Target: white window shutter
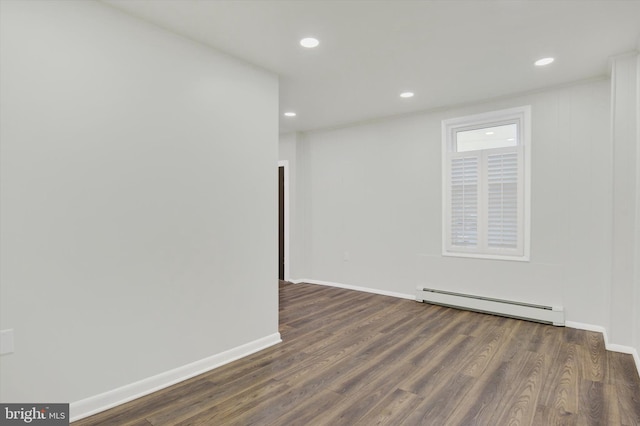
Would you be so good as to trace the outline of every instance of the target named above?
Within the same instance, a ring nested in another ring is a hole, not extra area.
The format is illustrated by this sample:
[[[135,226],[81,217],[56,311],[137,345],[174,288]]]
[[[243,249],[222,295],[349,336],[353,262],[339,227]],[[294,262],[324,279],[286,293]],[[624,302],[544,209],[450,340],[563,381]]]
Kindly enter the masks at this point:
[[[515,151],[487,155],[487,248],[492,249],[509,249],[514,250],[518,249],[520,237],[519,210],[523,207],[519,206],[519,154]]]
[[[449,190],[450,196],[450,245],[458,247],[474,248],[478,246],[478,226],[479,160],[478,156],[464,156],[450,158],[450,186]]]

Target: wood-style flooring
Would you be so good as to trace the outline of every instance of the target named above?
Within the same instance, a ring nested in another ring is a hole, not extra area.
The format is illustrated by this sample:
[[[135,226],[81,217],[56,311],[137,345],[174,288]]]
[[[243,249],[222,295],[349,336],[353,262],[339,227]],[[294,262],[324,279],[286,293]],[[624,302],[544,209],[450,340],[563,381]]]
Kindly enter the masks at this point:
[[[632,356],[606,351],[601,334],[464,311],[378,295],[316,285],[280,283],[280,328],[282,343],[179,384],[75,423],[73,425],[367,425],[640,425],[640,382]]]

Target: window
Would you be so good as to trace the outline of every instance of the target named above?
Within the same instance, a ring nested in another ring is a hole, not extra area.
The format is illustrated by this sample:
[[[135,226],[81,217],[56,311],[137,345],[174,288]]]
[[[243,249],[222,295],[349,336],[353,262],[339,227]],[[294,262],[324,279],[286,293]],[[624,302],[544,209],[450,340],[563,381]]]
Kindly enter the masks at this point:
[[[529,259],[530,208],[530,106],[516,108],[442,121],[443,141],[443,255],[525,261]]]

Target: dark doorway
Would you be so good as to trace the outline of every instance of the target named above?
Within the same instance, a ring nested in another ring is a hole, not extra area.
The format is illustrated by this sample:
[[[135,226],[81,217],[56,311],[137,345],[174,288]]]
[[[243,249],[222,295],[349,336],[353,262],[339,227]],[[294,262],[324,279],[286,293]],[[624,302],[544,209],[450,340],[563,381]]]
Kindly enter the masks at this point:
[[[284,280],[284,268],[285,240],[284,236],[285,220],[285,205],[284,201],[285,195],[284,181],[285,181],[284,169],[283,165],[278,167],[279,195],[279,223],[278,227],[279,241],[279,279]]]

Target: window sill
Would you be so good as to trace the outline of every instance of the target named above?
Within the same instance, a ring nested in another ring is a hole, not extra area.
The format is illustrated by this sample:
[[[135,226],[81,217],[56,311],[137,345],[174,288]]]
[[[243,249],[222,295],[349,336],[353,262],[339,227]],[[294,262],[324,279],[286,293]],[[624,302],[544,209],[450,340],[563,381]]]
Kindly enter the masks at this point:
[[[443,251],[441,256],[450,257],[454,257],[473,258],[478,259],[499,260],[508,261],[529,262],[530,260],[529,255],[519,256],[510,255],[490,254],[473,253],[463,252],[459,252]]]

